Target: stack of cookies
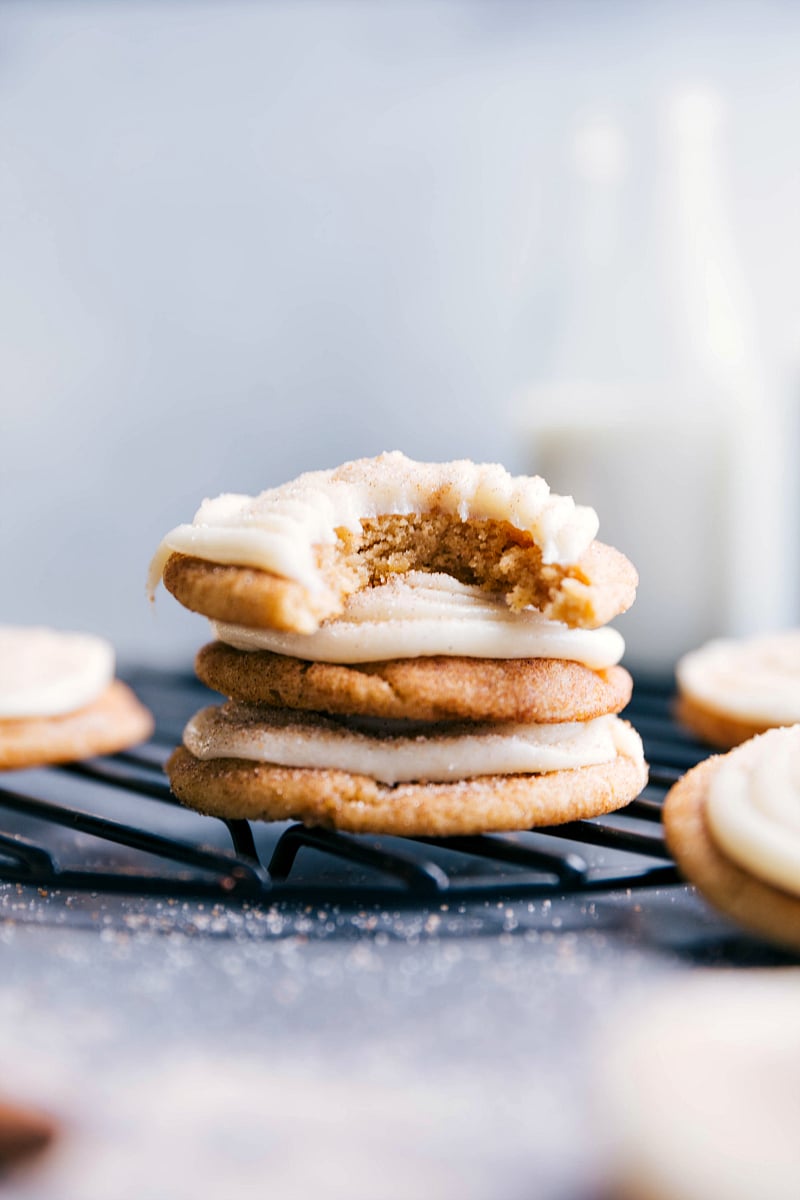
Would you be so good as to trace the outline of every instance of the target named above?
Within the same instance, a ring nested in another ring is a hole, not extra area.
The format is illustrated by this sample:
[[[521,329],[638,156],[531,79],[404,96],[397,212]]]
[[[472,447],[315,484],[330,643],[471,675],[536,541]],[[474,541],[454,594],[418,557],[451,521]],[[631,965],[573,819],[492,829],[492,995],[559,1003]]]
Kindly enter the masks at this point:
[[[620,635],[604,625],[627,608],[635,596],[636,573],[624,555],[596,541],[595,512],[551,493],[543,479],[511,476],[500,466],[469,463],[421,464],[394,452],[300,477],[256,497],[225,495],[203,503],[192,524],[178,527],[165,537],[151,567],[151,588],[160,580],[183,605],[210,618],[216,640],[201,650],[196,663],[199,678],[228,699],[193,716],[167,768],[174,793],[188,806],[222,817],[298,820],[355,832],[440,836],[524,829],[597,815],[625,805],[642,790],[647,776],[640,738],[618,715],[630,697],[631,678],[618,664],[624,647]]]

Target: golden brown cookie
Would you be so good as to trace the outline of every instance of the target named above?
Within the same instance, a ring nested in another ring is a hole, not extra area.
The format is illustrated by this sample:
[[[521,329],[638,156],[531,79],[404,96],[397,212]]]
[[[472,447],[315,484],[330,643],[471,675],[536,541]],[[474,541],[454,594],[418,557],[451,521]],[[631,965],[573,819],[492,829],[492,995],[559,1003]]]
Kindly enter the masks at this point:
[[[675,714],[677,719],[700,740],[720,749],[730,749],[770,728],[769,724],[746,722],[716,711],[695,702],[685,695],[677,698],[675,705]]]
[[[663,817],[667,843],[681,871],[711,903],[746,927],[780,945],[800,952],[800,899],[766,883],[750,874],[723,854],[709,831],[706,814],[709,783],[727,756],[718,755],[706,760],[688,772],[668,793],[665,803]]]
[[[360,588],[384,582],[390,575],[415,570],[443,572],[463,582],[506,595],[513,610],[532,605],[550,618],[576,627],[599,628],[627,609],[634,600],[638,577],[631,563],[616,549],[594,541],[577,565],[566,567],[543,563],[540,549],[529,539],[503,522],[456,522],[439,514],[428,517],[389,517],[366,523],[363,538],[343,537],[337,557],[328,550],[328,586],[317,593],[299,583],[253,568],[217,564],[174,552],[167,560],[162,577],[165,586],[185,607],[216,620],[253,627],[305,633],[315,632],[322,621],[342,614],[347,596]],[[395,526],[392,538],[385,528],[382,537],[369,538],[372,526]],[[317,548],[319,562],[328,548]]]
[[[200,680],[225,696],[249,703],[325,712],[428,721],[467,720],[549,723],[588,720],[600,715],[620,712],[630,700],[632,681],[625,668],[617,666],[596,672],[576,662],[554,659],[514,659],[510,660],[431,657],[352,665],[309,662],[265,651],[244,652],[217,641],[200,649],[194,664]]]
[[[8,770],[76,760],[87,757],[117,752],[147,739],[153,731],[153,717],[124,683],[114,680],[98,699],[80,710],[58,716],[0,719],[0,769]]]
[[[800,723],[800,629],[740,638],[717,638],[684,655],[675,666],[678,695],[676,713],[680,721],[702,740],[722,749],[729,749],[769,729]]]
[[[181,802],[204,813],[220,817],[276,821],[292,819],[349,832],[409,836],[455,836],[528,829],[592,817],[620,808],[639,795],[647,780],[647,768],[643,758],[619,754],[613,762],[537,775],[505,775],[483,776],[450,783],[423,783],[383,784],[365,775],[330,769],[282,767],[230,758],[201,761],[180,746],[168,760],[167,771],[173,791]]]
[[[171,554],[165,566],[163,576],[164,586],[184,607],[212,618],[252,627],[259,627],[303,633],[313,633],[323,620],[340,614],[343,607],[343,592],[326,589],[318,593],[310,591],[301,584],[258,569],[214,563],[181,554]]]

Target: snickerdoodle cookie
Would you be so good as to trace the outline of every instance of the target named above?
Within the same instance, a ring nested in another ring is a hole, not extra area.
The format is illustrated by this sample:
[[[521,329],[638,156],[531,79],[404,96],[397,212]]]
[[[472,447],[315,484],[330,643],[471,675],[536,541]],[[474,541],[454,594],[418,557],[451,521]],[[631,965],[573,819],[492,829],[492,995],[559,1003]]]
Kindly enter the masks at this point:
[[[668,845],[684,875],[716,906],[746,927],[779,944],[800,951],[800,726],[772,730],[752,739],[724,755],[713,756],[688,772],[669,792],[664,806],[664,823]]]
[[[352,832],[418,836],[453,836],[545,826],[598,815],[619,808],[637,796],[648,780],[640,739],[628,724],[615,717],[558,726],[487,724],[398,734],[396,726],[384,732],[322,717],[231,704],[219,709],[205,709],[188,723],[183,746],[173,753],[167,768],[175,795],[188,806],[220,816],[270,820],[296,819]]]
[[[559,659],[490,659],[437,656],[353,664],[311,662],[267,651],[243,652],[217,641],[202,648],[195,661],[196,674],[206,685],[228,697],[247,703],[314,711],[438,722],[462,719],[544,723],[584,721],[608,713],[619,713],[631,699],[632,681],[627,671],[618,665],[595,671],[582,664]]]
[[[676,677],[679,695],[676,712],[683,724],[703,740],[717,747],[728,749],[768,729],[800,722],[800,630],[788,631],[740,639],[716,639],[684,656],[676,666]]]
[[[72,760],[119,751],[146,739],[153,730],[153,719],[127,686],[114,679],[114,653],[107,641],[87,634],[66,633],[42,628],[0,627],[0,769],[13,769]]]

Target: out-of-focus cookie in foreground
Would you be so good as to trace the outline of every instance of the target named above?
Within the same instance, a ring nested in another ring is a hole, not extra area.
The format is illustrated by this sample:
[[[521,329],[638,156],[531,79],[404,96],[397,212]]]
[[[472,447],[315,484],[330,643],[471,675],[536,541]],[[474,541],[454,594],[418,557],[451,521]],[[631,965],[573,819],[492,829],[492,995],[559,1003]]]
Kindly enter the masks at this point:
[[[6,1172],[34,1159],[52,1143],[57,1133],[56,1122],[47,1114],[32,1107],[12,1102],[0,1094],[0,1182],[5,1176]]]
[[[657,990],[637,997],[636,1007],[620,1009],[600,1040],[595,1058],[594,1089],[596,1112],[593,1128],[607,1148],[607,1200],[796,1200],[800,1186],[800,1021],[800,970],[707,973],[677,982],[661,982]]]
[[[771,728],[800,723],[800,629],[739,639],[716,639],[682,657],[675,668],[678,692],[677,715],[683,724],[701,739],[716,747],[727,749]]]
[[[120,751],[147,739],[153,731],[153,718],[127,686],[114,678],[114,650],[104,639],[81,633],[68,633],[45,628],[0,626],[0,769],[11,770],[73,760]]]
[[[630,677],[618,664],[624,645],[618,633],[600,626],[633,602],[636,571],[619,552],[595,542],[597,515],[553,494],[541,479],[513,478],[501,467],[463,462],[421,465],[396,452],[307,475],[256,497],[223,497],[203,503],[193,523],[167,534],[153,562],[151,586],[161,577],[181,603],[210,617],[217,640],[197,656],[199,677],[229,698],[228,704],[196,714],[167,767],[174,791],[185,804],[216,815],[301,820],[352,831],[436,836],[528,828],[589,816],[625,805],[647,782],[641,741],[617,715],[630,697]]]

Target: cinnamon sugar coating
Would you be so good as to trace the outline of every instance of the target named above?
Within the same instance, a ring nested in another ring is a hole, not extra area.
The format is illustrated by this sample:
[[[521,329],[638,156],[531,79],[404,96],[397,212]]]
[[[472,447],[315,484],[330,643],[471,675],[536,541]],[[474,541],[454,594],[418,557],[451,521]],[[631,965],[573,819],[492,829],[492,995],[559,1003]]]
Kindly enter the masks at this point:
[[[0,770],[9,770],[76,760],[97,755],[114,753],[144,741],[152,734],[154,726],[152,716],[125,684],[115,679],[96,701],[79,710],[58,716],[0,719]]]
[[[504,660],[437,657],[395,660],[354,666],[311,662],[268,652],[243,652],[216,641],[202,648],[195,659],[195,670],[201,681],[224,695],[243,702],[314,711],[430,721],[466,720],[550,723],[585,720],[622,710],[631,698],[632,680],[621,666],[596,671],[575,662],[553,659],[520,659]]]
[[[203,813],[230,818],[270,820],[297,820],[343,831],[417,837],[459,836],[527,829],[591,817],[620,808],[637,796],[648,780],[645,760],[618,755],[613,762],[537,775],[506,775],[484,776],[451,783],[426,783],[382,784],[367,776],[336,770],[282,767],[233,759],[198,760],[181,746],[170,757],[166,767],[173,791],[182,803]]]

